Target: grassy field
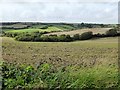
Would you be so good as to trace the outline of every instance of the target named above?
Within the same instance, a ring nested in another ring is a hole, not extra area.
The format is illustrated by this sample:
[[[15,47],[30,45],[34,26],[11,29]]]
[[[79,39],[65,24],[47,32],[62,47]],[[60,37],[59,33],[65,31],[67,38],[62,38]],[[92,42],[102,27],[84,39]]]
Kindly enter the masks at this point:
[[[103,62],[107,62],[109,59],[109,62],[107,63],[114,62],[115,62],[117,58],[118,46],[117,38],[116,37],[112,38],[105,38],[93,40],[84,41],[68,42],[31,42],[19,42],[14,40],[13,38],[3,37],[2,40],[3,55],[2,55],[4,60],[10,62],[26,63],[31,64],[35,64],[43,62],[46,62],[54,64],[59,66],[64,65],[73,65],[77,64],[79,65],[82,63],[86,65],[88,65],[85,63],[89,63],[96,62],[96,64],[95,65],[100,63],[101,61],[103,64],[107,64]],[[92,65],[91,63],[90,67]]]
[[[94,28],[90,29],[82,29],[70,31],[59,32],[55,32],[46,34],[46,35],[55,34],[59,35],[64,34],[68,34],[72,36],[76,34],[81,34],[85,32],[92,31],[94,35],[95,34],[100,33],[101,34],[105,34],[106,31],[110,29],[111,28]]]
[[[74,28],[67,26],[64,25],[64,26],[59,27],[61,26],[53,26],[49,27],[46,29],[39,29],[38,26],[33,27],[33,28],[26,29],[12,30],[7,29],[9,30],[5,30],[5,32],[18,33],[27,32],[31,33],[30,32],[40,31],[38,32],[45,32],[45,31],[50,33],[46,34],[45,35],[55,34],[59,35],[64,34],[68,34],[72,36],[76,34],[81,34],[85,32],[92,31],[94,35],[95,34],[100,33],[101,34],[105,34],[106,31],[110,29],[111,28],[99,28],[85,29],[72,30],[72,31],[70,30]]]
[[[25,32],[33,32],[38,31],[42,32],[47,31],[47,32],[56,31],[62,31],[62,30],[56,27],[49,27],[46,29],[37,29],[33,28],[32,30],[32,28],[28,29],[24,29],[14,30],[5,30],[5,32],[14,32],[12,33],[16,32],[18,33]]]
[[[116,87],[118,84],[118,38],[116,37],[103,38],[99,39],[89,40],[84,41],[66,42],[20,42],[16,41],[12,38],[4,37],[2,37],[2,47],[3,51],[2,56],[5,62],[20,64],[29,64],[36,68],[38,65],[48,63],[48,64],[53,66],[54,68],[59,70],[60,67],[64,67],[66,68],[66,72],[63,74],[66,78],[69,77],[68,80],[70,80],[72,84],[70,86],[74,88],[74,87],[79,88],[83,87],[89,83],[91,84],[89,85],[95,84],[96,89],[97,88],[102,87],[107,88],[112,87]],[[66,80],[67,79],[63,78],[61,80],[62,83],[62,80]],[[52,84],[51,82],[48,84]],[[61,73],[58,74],[62,75]],[[74,79],[71,78],[75,77],[74,78]]]

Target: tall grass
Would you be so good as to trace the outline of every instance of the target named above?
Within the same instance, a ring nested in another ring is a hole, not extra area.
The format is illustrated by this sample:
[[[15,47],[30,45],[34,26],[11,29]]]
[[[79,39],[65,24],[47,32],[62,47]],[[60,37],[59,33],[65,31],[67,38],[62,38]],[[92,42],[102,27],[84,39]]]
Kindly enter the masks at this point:
[[[10,89],[28,88],[30,89],[39,88],[55,89],[59,88],[60,89],[71,88],[88,89],[93,88],[91,89],[100,88],[117,88],[118,86],[118,76],[117,69],[113,67],[111,68],[101,67],[87,68],[83,68],[85,69],[78,67],[80,66],[74,66],[60,67],[59,69],[53,68],[53,66],[47,63],[39,65],[36,69],[29,65],[17,65],[9,63],[5,63],[2,65],[3,69],[3,78],[4,76],[3,83],[3,89],[7,90]]]

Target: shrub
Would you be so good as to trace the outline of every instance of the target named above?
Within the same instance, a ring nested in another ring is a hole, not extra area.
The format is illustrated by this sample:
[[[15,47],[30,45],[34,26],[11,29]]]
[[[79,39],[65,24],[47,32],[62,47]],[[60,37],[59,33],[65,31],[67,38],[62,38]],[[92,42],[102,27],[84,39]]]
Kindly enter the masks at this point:
[[[34,41],[41,41],[41,40],[40,36],[38,36],[34,38]]]
[[[22,33],[14,38],[17,40],[20,41],[40,41],[40,37],[42,34],[37,32],[34,32],[30,33]]]
[[[49,27],[47,25],[40,28],[41,29],[47,29]]]
[[[63,34],[59,36],[58,35],[58,40],[61,42],[67,42],[72,41],[72,37],[71,39],[70,35],[67,35]]]
[[[106,34],[102,34],[98,33],[93,35],[95,37],[106,37]]]
[[[58,38],[58,36],[56,35],[49,35],[49,38],[51,42],[55,42],[59,41]]]
[[[116,36],[117,34],[117,30],[113,29],[109,29],[111,30],[106,31],[106,36]]]
[[[73,37],[74,40],[79,40],[80,39],[80,35],[79,34],[75,34]]]
[[[67,39],[65,39],[67,42],[72,41],[72,37],[70,35],[66,35],[65,38]]]
[[[16,36],[16,38],[15,39],[19,41],[32,41],[32,38],[29,36]]]
[[[80,35],[80,40],[86,40],[92,38],[93,34],[90,30],[89,32],[85,32]]]
[[[41,38],[41,41],[50,41],[49,36],[47,35],[43,35],[39,38]]]
[[[37,69],[30,65],[25,65],[16,64],[18,65],[11,63],[5,63],[5,62],[1,65],[2,69],[2,75],[3,79],[2,86],[2,90],[34,90],[35,87],[38,90],[40,90],[46,88],[49,90],[54,90],[59,89],[57,90],[72,88],[79,88],[82,90],[83,88],[83,90],[93,89],[93,90],[97,88],[103,88],[103,89],[108,87],[109,88],[118,88],[118,83],[116,79],[118,79],[117,74],[118,73],[112,74],[114,73],[113,71],[110,75],[113,77],[109,78],[109,76],[103,77],[101,79],[101,75],[100,78],[99,75],[101,72],[99,73],[99,70],[103,69],[102,70],[102,76],[109,74],[109,69],[106,72],[106,69],[104,67],[102,68],[101,67],[96,70],[96,68],[94,69],[89,69],[85,68],[84,70],[79,67],[77,69],[73,66],[62,67],[62,66],[58,68],[53,68],[53,65],[47,64],[49,63],[44,63],[37,66]],[[97,77],[99,77],[98,80]],[[110,70],[111,72],[111,68]],[[74,73],[76,74],[73,74]],[[110,78],[110,81],[109,80]]]

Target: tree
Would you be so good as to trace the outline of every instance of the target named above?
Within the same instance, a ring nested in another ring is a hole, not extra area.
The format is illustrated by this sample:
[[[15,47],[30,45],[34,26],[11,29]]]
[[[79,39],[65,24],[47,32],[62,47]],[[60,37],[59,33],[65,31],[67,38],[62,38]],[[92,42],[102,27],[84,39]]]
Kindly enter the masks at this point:
[[[80,35],[80,40],[86,40],[92,38],[93,34],[90,30],[89,32],[85,32]]]
[[[74,36],[73,34],[73,39],[75,40],[79,40],[80,39],[80,35],[79,34],[75,34]]]
[[[117,34],[117,30],[113,29],[109,29],[111,30],[106,31],[106,35],[109,36],[116,36]]]

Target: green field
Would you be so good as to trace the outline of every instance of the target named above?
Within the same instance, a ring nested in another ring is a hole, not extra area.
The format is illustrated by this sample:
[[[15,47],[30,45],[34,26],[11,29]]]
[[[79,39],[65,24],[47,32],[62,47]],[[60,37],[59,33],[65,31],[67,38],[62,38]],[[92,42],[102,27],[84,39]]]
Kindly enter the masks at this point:
[[[49,27],[46,29],[37,29],[33,28],[32,30],[32,28],[28,29],[24,29],[14,30],[5,30],[5,32],[14,32],[12,33],[16,32],[18,33],[25,32],[36,32],[34,31],[46,32],[44,31],[50,32],[54,31],[54,32],[58,31],[62,31],[62,30],[56,27]]]

